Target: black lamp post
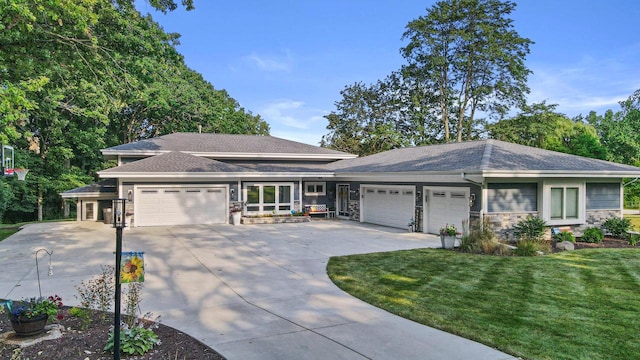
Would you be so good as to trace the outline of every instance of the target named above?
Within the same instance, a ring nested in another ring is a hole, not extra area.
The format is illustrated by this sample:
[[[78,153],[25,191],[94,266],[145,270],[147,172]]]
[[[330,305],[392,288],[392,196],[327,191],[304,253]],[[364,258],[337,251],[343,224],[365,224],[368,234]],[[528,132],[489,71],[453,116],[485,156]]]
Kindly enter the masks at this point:
[[[126,199],[122,198],[113,200],[113,224],[116,229],[116,250],[115,279],[115,293],[114,326],[114,360],[120,360],[120,326],[121,304],[121,282],[120,275],[122,251],[122,237],[123,229],[126,225],[125,220],[125,207]]]

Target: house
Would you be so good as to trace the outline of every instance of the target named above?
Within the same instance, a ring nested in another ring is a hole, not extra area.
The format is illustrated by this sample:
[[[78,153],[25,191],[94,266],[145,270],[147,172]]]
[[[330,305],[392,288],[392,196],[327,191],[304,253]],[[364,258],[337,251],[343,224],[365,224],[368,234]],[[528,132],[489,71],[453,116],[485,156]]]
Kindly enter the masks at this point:
[[[571,226],[576,231],[601,224],[604,219],[623,214],[623,178],[640,178],[640,168],[493,140],[484,140],[397,149],[359,158],[355,155],[268,136],[185,133],[173,134],[117,146],[101,151],[106,158],[117,160],[118,166],[99,172],[103,184],[67,191],[61,196],[78,200],[78,220],[100,220],[101,209],[110,206],[109,198],[120,197],[128,199],[127,212],[133,226],[204,224],[228,224],[230,207],[242,205],[243,215],[284,214],[302,210],[306,204],[326,204],[340,218],[405,229],[415,219],[421,232],[436,233],[442,225],[454,223],[460,230],[464,220],[488,219],[497,231],[506,236],[517,222],[530,215],[537,215],[553,226]],[[117,192],[108,192],[114,185]]]

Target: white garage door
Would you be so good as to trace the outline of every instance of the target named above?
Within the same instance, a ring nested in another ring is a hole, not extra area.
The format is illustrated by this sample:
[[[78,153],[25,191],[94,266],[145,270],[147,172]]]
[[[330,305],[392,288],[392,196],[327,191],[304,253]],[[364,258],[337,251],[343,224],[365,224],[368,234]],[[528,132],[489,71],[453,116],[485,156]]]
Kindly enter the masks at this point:
[[[409,223],[414,216],[415,200],[414,187],[392,187],[377,186],[373,187],[363,187],[363,195],[361,209],[362,221],[375,224],[406,229]]]
[[[426,217],[427,228],[429,233],[437,234],[440,228],[448,224],[454,224],[459,231],[462,232],[462,219],[469,219],[469,188],[442,188],[425,188],[424,191],[427,196],[427,201],[426,206],[427,210]]]
[[[219,224],[228,222],[227,207],[226,187],[219,186],[215,187],[210,187],[194,185],[185,185],[172,187],[140,187],[136,188],[135,207],[135,226],[155,226],[201,224]]]

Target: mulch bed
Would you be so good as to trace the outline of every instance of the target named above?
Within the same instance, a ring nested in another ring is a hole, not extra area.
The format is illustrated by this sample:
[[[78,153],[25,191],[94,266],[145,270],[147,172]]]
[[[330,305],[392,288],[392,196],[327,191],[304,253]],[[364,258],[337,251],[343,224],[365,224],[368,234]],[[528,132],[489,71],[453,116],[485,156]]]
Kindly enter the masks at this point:
[[[48,340],[17,350],[19,346],[7,344],[0,342],[0,359],[13,359],[14,351],[20,352],[21,357],[16,358],[21,359],[58,360],[64,359],[103,360],[113,359],[113,354],[103,350],[109,335],[113,319],[113,314],[107,314],[106,319],[102,320],[101,312],[91,311],[91,321],[87,329],[82,330],[82,321],[69,315],[69,308],[65,307],[60,311],[64,318],[58,321],[65,329],[61,338]],[[198,340],[182,332],[170,327],[159,324],[158,328],[153,330],[161,339],[161,344],[156,346],[143,356],[122,354],[121,359],[160,359],[183,360],[224,360],[225,358]],[[12,331],[11,323],[4,313],[0,318],[0,334]]]
[[[578,237],[576,240],[575,244],[575,249],[603,248],[639,248],[636,246],[630,245],[628,240],[621,239],[609,237],[605,237],[601,243],[592,243],[580,242]]]

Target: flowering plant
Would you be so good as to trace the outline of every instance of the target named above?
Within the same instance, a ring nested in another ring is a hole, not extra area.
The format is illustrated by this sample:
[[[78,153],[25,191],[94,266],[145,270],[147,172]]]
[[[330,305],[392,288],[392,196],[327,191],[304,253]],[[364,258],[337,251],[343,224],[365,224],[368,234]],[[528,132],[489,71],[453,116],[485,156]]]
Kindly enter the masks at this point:
[[[456,236],[457,232],[455,225],[451,224],[447,224],[439,230],[440,235],[449,236]]]
[[[47,315],[50,320],[57,317],[60,320],[62,316],[58,314],[59,310],[63,305],[61,297],[56,294],[46,298],[42,297],[36,298],[35,297],[20,301],[13,302],[10,300],[4,303],[5,308],[8,310],[8,314],[11,319],[16,320],[23,318],[32,318],[41,315]]]

